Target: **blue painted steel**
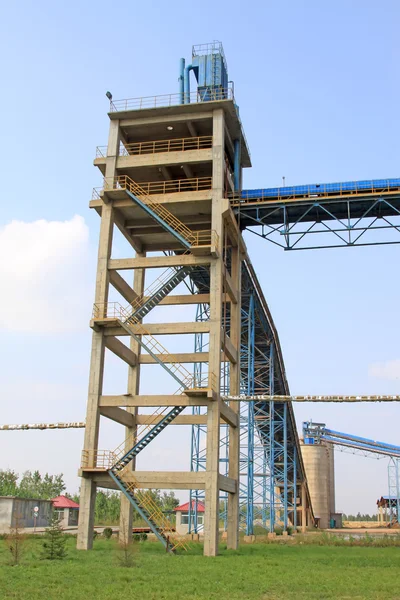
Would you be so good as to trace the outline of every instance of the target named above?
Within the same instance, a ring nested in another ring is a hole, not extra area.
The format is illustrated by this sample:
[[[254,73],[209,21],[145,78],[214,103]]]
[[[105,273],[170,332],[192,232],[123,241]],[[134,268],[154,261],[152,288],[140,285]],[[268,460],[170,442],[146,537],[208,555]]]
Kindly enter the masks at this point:
[[[130,462],[134,458],[156,437],[184,410],[185,406],[177,406],[173,408],[152,428],[124,455],[118,461],[111,469],[114,474],[116,474]]]
[[[389,498],[390,518],[391,522],[394,520],[400,523],[400,460],[397,458],[391,458],[389,462],[388,469],[388,480]]]
[[[190,103],[190,71],[193,70],[193,65],[191,64],[185,67],[184,76],[184,103],[186,104]]]
[[[175,268],[173,275],[156,290],[153,295],[136,310],[135,310],[125,322],[126,324],[135,323],[142,319],[172,291],[183,281],[188,274],[194,267],[191,266],[187,267]]]
[[[254,413],[255,411],[254,402],[248,402],[248,441],[247,464],[247,504],[246,527],[246,535],[253,535],[254,510],[254,444],[255,424]],[[255,359],[255,325],[254,302],[254,296],[251,294],[248,318],[248,343],[247,380],[247,395],[254,395]]]
[[[241,143],[239,138],[234,141],[234,187],[235,191],[239,191],[240,187],[240,177],[241,155]]]
[[[390,456],[400,456],[400,446],[395,445],[373,440],[366,438],[329,429],[324,426],[326,424],[309,422],[303,422],[303,435],[305,439],[312,440],[315,442],[322,440],[337,444],[341,444],[360,449],[372,452],[386,454]]]
[[[296,488],[295,476],[300,482],[305,480],[304,466],[293,449],[298,443],[297,434],[291,405],[286,407],[286,420],[284,413],[284,403],[252,402],[253,412],[249,412],[248,403],[242,402],[240,408],[240,476],[239,487],[240,509],[240,529],[251,533],[254,524],[263,525],[273,531],[276,524],[283,524],[284,511],[293,524],[291,513],[294,509]],[[243,264],[242,272],[240,365],[241,371],[240,392],[247,395],[249,389],[254,389],[255,393],[289,394],[278,338],[270,315],[261,291],[256,287],[250,266]],[[205,430],[198,435],[198,426],[192,426],[192,451],[191,470],[201,470],[205,468]],[[200,293],[209,292],[209,276],[204,271],[190,273],[189,278]],[[220,472],[223,473],[227,461],[225,457],[226,441],[221,429],[220,462]],[[254,310],[254,343],[249,343],[249,315]],[[287,493],[285,499],[284,486],[284,459],[287,452]],[[191,500],[204,499],[204,491],[200,498],[193,490]],[[194,511],[191,517],[191,532],[195,528]],[[249,506],[253,514],[253,524],[248,523],[251,519],[248,515]],[[287,430],[287,441],[286,448],[283,440],[285,426]],[[221,520],[226,518],[224,509],[221,514]],[[221,383],[221,394],[226,386]],[[198,524],[197,531],[204,527]]]
[[[190,243],[186,240],[177,232],[164,221],[164,220],[151,210],[151,208],[143,202],[136,196],[130,192],[131,191],[126,190],[127,193],[136,204],[140,206],[143,210],[157,222],[167,231],[177,239],[185,248],[190,249],[191,247]]]
[[[180,59],[179,82],[179,83],[180,104],[184,104],[184,86],[185,66],[185,60],[186,59],[182,58]]]
[[[116,462],[108,472],[110,476],[128,499],[135,509],[148,525],[156,536],[162,543],[167,550],[172,550],[172,545],[170,545],[168,539],[158,528],[152,519],[150,514],[144,509],[136,499],[133,493],[128,490],[124,481],[120,477],[120,471],[125,467],[156,437],[186,408],[181,406],[176,406],[168,412],[162,420],[155,426],[145,433],[141,439],[127,452]]]
[[[288,526],[288,440],[287,435],[288,431],[287,424],[287,405],[285,402],[284,406],[283,427],[283,444],[284,450],[283,457],[284,461],[283,484],[283,492],[284,496],[283,501],[284,507],[284,530],[286,530]]]
[[[109,471],[110,476],[114,480],[118,487],[124,494],[140,516],[148,525],[157,538],[163,545],[166,549],[169,546],[167,538],[160,532],[158,528],[148,515],[147,511],[143,510],[137,502],[133,494],[128,491],[121,480],[111,471]]]
[[[324,428],[324,433],[327,435],[331,435],[334,437],[339,437],[345,439],[362,442],[372,446],[378,446],[383,447],[386,449],[392,449],[399,453],[400,453],[400,446],[395,445],[384,442],[377,441],[362,437],[340,432],[326,428]]]
[[[391,179],[365,180],[352,182],[326,183],[285,187],[265,188],[246,190],[241,191],[241,199],[249,199],[268,198],[277,200],[292,197],[318,197],[324,195],[331,195],[350,192],[356,192],[373,193],[381,191],[400,188],[400,178]]]
[[[396,451],[392,447],[388,447],[385,445],[378,446],[360,442],[346,438],[339,438],[332,435],[321,435],[319,439],[330,442],[336,444],[341,444],[369,451],[388,455],[389,456],[396,456],[400,458],[400,450]]]
[[[190,470],[197,472],[206,469],[206,462],[205,443],[207,430],[205,425],[192,425],[191,434],[191,455]],[[190,490],[188,524],[188,529],[189,533],[199,533],[203,528],[204,524],[198,524],[198,508],[199,502],[204,502],[204,490]],[[210,316],[209,304],[198,304],[196,308],[196,322],[208,321]],[[199,333],[195,335],[194,352],[201,352],[205,351],[208,345],[205,339],[205,333]],[[195,381],[201,382],[203,375],[203,363],[199,362],[194,363],[194,377]],[[206,413],[205,409],[199,406],[195,406],[192,410],[193,415],[198,415]]]
[[[270,477],[270,533],[274,532],[275,526],[275,471],[274,467],[275,463],[275,449],[274,444],[275,434],[274,429],[275,423],[274,419],[275,407],[275,402],[273,401],[269,403],[270,416],[269,425],[269,462],[272,473]],[[269,371],[270,391],[271,396],[275,394],[274,375],[274,344],[271,344],[270,349],[270,367]]]
[[[293,516],[292,519],[293,527],[296,528],[297,526],[297,459],[297,451],[295,446],[293,449],[294,454],[293,455],[293,479],[292,477],[293,485],[293,493],[292,512]]]

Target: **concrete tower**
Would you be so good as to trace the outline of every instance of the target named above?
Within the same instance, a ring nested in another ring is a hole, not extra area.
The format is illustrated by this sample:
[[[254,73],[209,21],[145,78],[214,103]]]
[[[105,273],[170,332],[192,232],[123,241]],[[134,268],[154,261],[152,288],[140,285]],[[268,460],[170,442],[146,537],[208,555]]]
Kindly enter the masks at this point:
[[[234,168],[239,181],[241,168],[251,165],[234,99],[227,90],[220,90],[203,101],[199,98],[193,103],[180,104],[181,96],[111,103],[108,147],[98,149],[94,163],[104,175],[104,186],[95,192],[90,205],[101,217],[95,298],[91,327],[93,332],[85,437],[80,474],[82,478],[78,540],[78,549],[90,549],[92,544],[96,487],[104,487],[122,490],[121,535],[127,540],[131,531],[133,505],[145,518],[151,513],[141,489],[205,489],[205,523],[204,554],[212,556],[218,553],[218,504],[220,491],[228,492],[228,546],[236,549],[238,542],[239,404],[227,405],[220,397],[221,366],[230,363],[230,393],[239,394],[240,318],[240,274],[245,248],[227,197],[234,191]],[[206,470],[198,473],[156,470],[143,472],[135,469],[135,458],[167,424],[188,425],[201,421],[207,426]],[[125,395],[103,395],[103,378],[106,348],[129,366]],[[209,303],[210,319],[205,322],[153,322],[160,305],[184,306]],[[179,393],[160,395],[141,395],[140,383],[146,364],[156,364],[158,369],[167,371]],[[184,336],[202,331],[210,337],[208,351],[200,354],[182,352],[171,354],[160,340],[165,335]],[[113,420],[125,428],[125,442],[119,452],[98,449],[100,416]],[[229,424],[229,474],[223,477],[219,472],[220,423]],[[132,253],[124,258],[112,259],[113,232],[116,227],[130,244]],[[168,544],[167,526],[157,514],[153,519],[155,533]],[[188,293],[170,294],[186,278],[190,285]],[[192,415],[187,407],[206,406],[206,415]],[[203,363],[202,377],[194,376],[192,363]],[[163,274],[155,279],[153,273],[162,268]],[[152,324],[144,318],[152,310]],[[149,415],[148,407],[154,407],[155,415]]]

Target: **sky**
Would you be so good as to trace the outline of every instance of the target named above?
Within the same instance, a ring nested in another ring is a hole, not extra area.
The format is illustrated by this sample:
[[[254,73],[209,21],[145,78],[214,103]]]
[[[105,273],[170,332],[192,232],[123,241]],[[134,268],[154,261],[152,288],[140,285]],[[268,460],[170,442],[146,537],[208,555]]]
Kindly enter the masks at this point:
[[[101,176],[92,166],[96,146],[106,144],[108,127],[106,90],[117,99],[177,92],[179,57],[190,59],[192,44],[222,40],[254,166],[244,172],[244,188],[277,186],[285,176],[287,185],[391,177],[398,177],[400,127],[398,113],[400,47],[398,36],[400,5],[394,0],[337,0],[333,2],[289,0],[218,3],[205,0],[189,10],[187,2],[175,0],[139,3],[120,0],[116,7],[102,0],[55,2],[40,1],[4,3],[0,9],[0,55],[2,79],[0,159],[2,178],[0,225],[0,334],[0,423],[83,420],[85,414],[91,333],[88,326],[93,298],[99,218],[87,208],[92,188],[101,184]],[[399,245],[287,252],[251,234],[244,234],[249,251],[279,332],[292,394],[399,394],[400,363],[398,306],[400,286],[395,267],[400,257]],[[6,432],[0,433],[0,469],[64,472],[70,493],[79,489],[77,471],[84,432],[76,431]],[[308,405],[295,405],[297,423],[310,418],[334,429],[399,444],[400,407],[396,404]],[[336,492],[337,510],[374,513],[376,499],[387,492],[387,463],[336,452]],[[190,429],[169,427],[148,449],[141,468],[150,468],[156,459],[165,469],[188,470]],[[104,393],[124,393],[126,370],[108,356]],[[106,422],[101,441],[110,450],[121,438],[120,426]],[[149,366],[142,390],[156,392]],[[126,245],[117,237],[113,256],[126,256]]]

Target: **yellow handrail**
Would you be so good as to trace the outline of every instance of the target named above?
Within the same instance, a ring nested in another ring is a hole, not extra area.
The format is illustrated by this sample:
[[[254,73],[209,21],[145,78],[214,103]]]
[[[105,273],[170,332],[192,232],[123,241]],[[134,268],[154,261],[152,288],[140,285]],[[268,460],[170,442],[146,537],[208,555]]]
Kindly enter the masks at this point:
[[[180,151],[195,150],[208,149],[212,147],[212,136],[199,136],[201,137],[177,138],[162,140],[136,142],[124,144],[120,151],[120,155],[125,156],[166,152]]]
[[[141,201],[147,205],[168,225],[178,233],[192,246],[201,245],[206,245],[211,242],[212,237],[217,240],[216,232],[212,235],[211,231],[208,232],[208,239],[205,232],[194,232],[174,215],[162,204],[154,200],[150,194],[150,186],[160,186],[159,193],[165,193],[170,185],[178,187],[173,191],[183,191],[188,188],[198,190],[200,185],[201,179],[191,179],[160,182],[152,182],[143,185],[148,186],[148,191],[141,185],[138,184],[125,175],[112,178],[104,178],[104,190],[126,190],[138,197]],[[202,178],[208,181],[207,186],[211,186],[211,178]]]

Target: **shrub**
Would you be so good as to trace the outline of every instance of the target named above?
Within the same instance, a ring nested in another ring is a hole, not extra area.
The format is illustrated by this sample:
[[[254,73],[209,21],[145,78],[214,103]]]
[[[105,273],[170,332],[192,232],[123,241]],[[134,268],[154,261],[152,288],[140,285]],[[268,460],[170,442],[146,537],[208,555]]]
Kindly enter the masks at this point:
[[[103,535],[106,539],[110,539],[112,537],[113,533],[113,531],[111,527],[106,527],[103,531]]]
[[[148,537],[147,533],[143,532],[141,533],[140,534],[140,541],[145,541],[149,538]]]

